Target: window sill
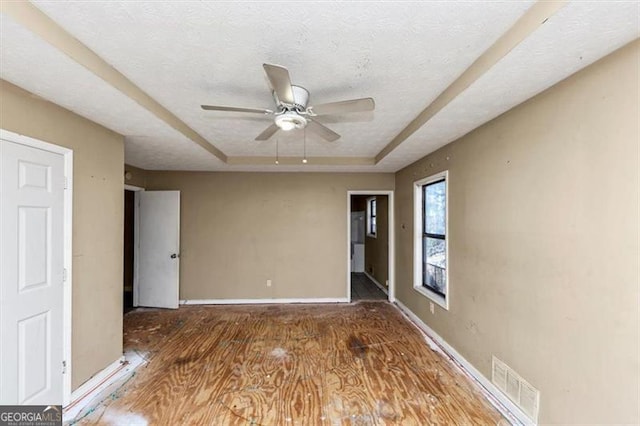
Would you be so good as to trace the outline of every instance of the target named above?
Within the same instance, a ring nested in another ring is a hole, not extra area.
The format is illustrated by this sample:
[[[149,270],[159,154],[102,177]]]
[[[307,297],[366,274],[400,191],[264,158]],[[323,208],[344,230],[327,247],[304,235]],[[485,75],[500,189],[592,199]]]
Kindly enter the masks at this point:
[[[377,234],[372,234],[368,233],[367,232],[366,237],[373,238],[377,238]]]
[[[423,286],[414,286],[413,289],[421,295],[426,297],[446,310],[450,309],[449,308],[448,303],[448,299],[434,292]]]

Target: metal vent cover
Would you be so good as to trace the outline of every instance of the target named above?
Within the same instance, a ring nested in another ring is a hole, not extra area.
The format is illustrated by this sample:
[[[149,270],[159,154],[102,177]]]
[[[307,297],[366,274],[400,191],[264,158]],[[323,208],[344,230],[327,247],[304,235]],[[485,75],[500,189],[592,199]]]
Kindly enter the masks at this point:
[[[497,357],[493,356],[492,365],[492,383],[510,399],[535,423],[537,423],[539,410],[539,403],[540,395],[539,391],[525,380],[511,368]]]

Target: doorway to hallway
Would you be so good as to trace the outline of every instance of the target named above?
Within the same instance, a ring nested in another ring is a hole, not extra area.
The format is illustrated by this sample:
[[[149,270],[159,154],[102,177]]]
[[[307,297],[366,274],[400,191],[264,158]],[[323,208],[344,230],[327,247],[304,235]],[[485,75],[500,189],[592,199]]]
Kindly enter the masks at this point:
[[[350,300],[393,300],[393,191],[348,191],[348,294]]]

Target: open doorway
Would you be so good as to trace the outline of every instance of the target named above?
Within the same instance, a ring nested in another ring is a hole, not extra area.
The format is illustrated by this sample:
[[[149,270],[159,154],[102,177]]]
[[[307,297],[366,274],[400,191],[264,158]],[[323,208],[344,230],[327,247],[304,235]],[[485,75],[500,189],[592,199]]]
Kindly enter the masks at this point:
[[[126,189],[124,191],[124,240],[123,279],[123,312],[126,313],[134,308],[133,292],[134,280],[134,258],[135,236],[135,191]]]
[[[125,185],[124,192],[123,285],[123,308],[124,314],[136,307],[170,308],[174,309],[178,308],[179,302],[180,215],[180,191],[147,191],[143,188]]]
[[[123,314],[130,312],[138,306],[136,294],[137,279],[136,262],[138,239],[139,241],[138,231],[139,221],[138,198],[136,194],[146,190],[141,187],[125,184],[124,187],[124,224],[123,247],[123,283],[122,287],[123,297]]]
[[[366,300],[393,300],[392,284],[393,280],[393,256],[392,231],[393,211],[392,204],[393,200],[392,191],[350,191],[348,196],[349,212],[348,226],[349,230],[349,256],[348,260],[349,270],[348,278],[349,284],[349,296],[351,301]]]

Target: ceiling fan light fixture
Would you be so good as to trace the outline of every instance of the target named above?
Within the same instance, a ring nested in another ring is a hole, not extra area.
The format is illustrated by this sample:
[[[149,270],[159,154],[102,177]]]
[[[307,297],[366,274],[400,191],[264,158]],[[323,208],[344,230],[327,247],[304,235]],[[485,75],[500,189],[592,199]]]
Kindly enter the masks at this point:
[[[242,113],[251,113],[274,116],[274,121],[254,139],[260,141],[267,141],[280,130],[287,131],[309,127],[311,131],[326,141],[333,142],[339,139],[340,135],[313,118],[318,116],[331,115],[354,112],[371,111],[375,110],[375,103],[373,98],[361,98],[313,105],[309,105],[310,99],[309,91],[303,87],[291,84],[291,79],[287,68],[279,65],[264,63],[263,66],[276,107],[272,110],[259,108],[252,108],[206,105],[201,105],[201,109],[213,111],[226,111]]]
[[[285,131],[289,131],[295,129],[300,129],[306,127],[307,121],[304,117],[294,112],[289,111],[275,117],[275,123],[281,130]]]

